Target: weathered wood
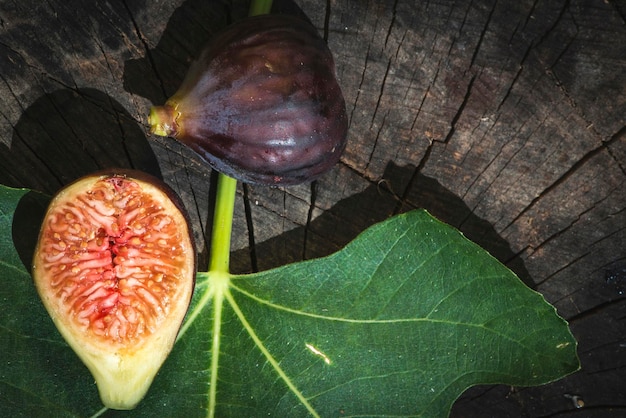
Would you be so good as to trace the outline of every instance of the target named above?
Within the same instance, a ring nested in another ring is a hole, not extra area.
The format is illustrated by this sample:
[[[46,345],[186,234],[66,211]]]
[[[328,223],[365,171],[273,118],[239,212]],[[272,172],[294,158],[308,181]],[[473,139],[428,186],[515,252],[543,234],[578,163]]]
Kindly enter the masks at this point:
[[[282,189],[240,185],[233,238],[233,272],[244,272],[328,254],[340,248],[366,227],[393,214],[421,206],[456,227],[513,269],[528,285],[541,292],[568,319],[579,342],[583,370],[554,384],[528,389],[484,386],[471,389],[456,403],[452,416],[572,416],[577,412],[569,394],[582,396],[588,416],[603,416],[626,407],[623,390],[626,265],[626,8],[621,2],[585,0],[417,2],[411,0],[275,1],[276,8],[305,16],[324,33],[334,54],[350,117],[349,145],[340,165],[314,184]],[[213,33],[247,13],[246,0],[132,2],[0,0],[0,183],[52,193],[62,185],[95,169],[114,166],[135,167],[161,176],[179,192],[191,214],[204,265],[210,228],[211,172],[196,156],[171,140],[146,136],[146,116],[151,103],[159,104],[175,91],[195,53]]]

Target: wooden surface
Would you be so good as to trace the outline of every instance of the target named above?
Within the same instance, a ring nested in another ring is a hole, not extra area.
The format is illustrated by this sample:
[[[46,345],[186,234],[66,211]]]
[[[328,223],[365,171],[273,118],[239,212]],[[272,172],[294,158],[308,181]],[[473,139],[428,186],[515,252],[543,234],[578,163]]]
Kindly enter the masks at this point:
[[[424,2],[408,0],[275,1],[276,9],[307,16],[326,37],[334,53],[350,119],[349,144],[340,164],[316,183],[285,189],[240,185],[235,216],[233,272],[257,270],[334,252],[370,225],[393,214],[421,206],[455,226],[514,270],[527,284],[543,294],[569,322],[579,343],[582,371],[539,389],[483,386],[470,389],[454,406],[453,417],[625,416],[626,407],[626,231],[626,2],[605,0],[555,0]],[[160,176],[179,192],[191,214],[205,266],[213,174],[197,157],[171,140],[146,136],[146,116],[151,104],[160,104],[177,89],[193,56],[214,31],[247,14],[246,1],[173,0],[149,1],[0,0],[0,183],[52,193],[71,180],[99,168],[121,166],[137,168]],[[571,395],[580,395],[585,407],[576,410]]]

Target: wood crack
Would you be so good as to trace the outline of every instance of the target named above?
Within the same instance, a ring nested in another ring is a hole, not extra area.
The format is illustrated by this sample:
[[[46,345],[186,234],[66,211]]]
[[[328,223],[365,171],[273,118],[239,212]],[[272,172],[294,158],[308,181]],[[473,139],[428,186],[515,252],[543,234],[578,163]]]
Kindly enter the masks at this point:
[[[423,169],[429,161],[431,154],[436,143],[446,145],[455,133],[455,127],[463,112],[469,100],[476,76],[474,74],[468,82],[464,96],[451,121],[449,130],[443,141],[435,140],[431,140],[421,159],[414,170],[411,178],[408,182],[402,193],[400,198],[395,207],[393,213],[395,214],[399,213],[402,208],[402,206],[407,200],[409,194]]]
[[[626,176],[626,162],[621,161],[619,157],[615,155],[610,146],[607,146],[607,152],[616,163],[620,169],[622,173]],[[623,126],[620,130],[613,135],[609,141],[612,143],[615,143],[620,141],[626,137],[626,126]]]
[[[368,172],[370,165],[376,151],[381,134],[386,124],[386,121],[389,110],[386,111],[384,115],[379,128],[377,130],[376,135],[373,142],[370,153],[365,166],[364,172]]]
[[[556,19],[552,23],[544,32],[542,36],[534,43],[534,47],[538,47],[545,42],[548,37],[556,28],[562,21],[565,14],[569,9],[570,5],[570,0],[565,0],[562,6]]]
[[[526,50],[521,60],[517,70],[513,78],[507,87],[507,89],[504,94],[502,98],[498,104],[495,111],[496,113],[500,113],[502,107],[509,97],[517,83],[522,73],[524,68],[524,64],[526,61],[533,47],[530,45]]]
[[[383,95],[384,95],[385,85],[390,71],[391,65],[391,59],[388,59],[387,66],[381,82],[380,87],[379,93],[374,110],[372,116],[369,129],[373,127],[378,110],[380,107]]]
[[[479,36],[479,38],[470,60],[469,68],[473,67],[479,52],[488,28],[492,19],[497,4],[497,0],[492,4],[492,5],[482,30]]]
[[[596,305],[591,308],[581,312],[566,319],[570,324],[578,322],[583,321],[588,318],[593,317],[602,313],[608,311],[608,309],[614,306],[618,306],[626,302],[626,299],[622,298],[616,299],[600,303]]]
[[[553,182],[549,185],[512,219],[513,220],[502,229],[502,234],[510,227],[518,221],[532,209],[534,208],[536,204],[544,200],[546,196],[550,194],[569,179],[573,175],[576,173],[593,158],[602,152],[606,150],[609,145],[617,141],[620,136],[615,135],[609,140],[600,144],[599,146],[589,151],[579,159],[566,171]]]
[[[367,71],[369,59],[370,45],[372,44],[368,44],[368,48],[365,55],[365,59],[363,69],[361,73],[361,76],[357,90],[356,96],[354,100],[354,104],[351,112],[349,118],[348,130],[349,132],[353,120],[354,112],[356,111],[365,80],[365,76]]]
[[[570,259],[563,265],[559,267],[554,271],[547,275],[542,279],[535,282],[535,289],[539,288],[543,284],[552,280],[555,276],[571,267],[587,257],[590,253],[590,251],[585,251],[577,255],[574,258]]]
[[[386,48],[393,29],[395,25],[397,14],[397,12],[398,0],[395,0],[392,9],[390,24],[389,24],[387,32],[384,43],[384,47]]]
[[[310,230],[311,225],[313,218],[314,211],[316,207],[317,193],[317,181],[313,181],[310,185],[310,201],[306,222],[304,228],[304,232],[302,250],[302,260],[307,260],[307,246]]]
[[[466,107],[469,101],[474,83],[477,75],[472,75],[467,85],[465,93],[460,105],[451,120],[450,128],[446,136],[442,142],[446,145],[450,140],[456,131],[456,126]],[[440,141],[435,140],[436,143]]]
[[[11,83],[6,79],[2,73],[0,73],[0,79],[3,81],[12,97],[20,108],[22,115],[25,111],[25,109],[20,100],[18,96],[13,89]],[[8,120],[10,119],[9,118],[5,116],[2,109],[0,107],[0,113]]]
[[[154,73],[158,81],[161,92],[164,98],[168,97],[164,82],[162,79],[160,74],[150,47],[147,40],[140,29],[138,24],[126,0],[123,0],[123,4],[126,11],[129,17],[131,23],[136,35],[143,46],[145,53],[146,58],[147,58]]]
[[[324,19],[323,38],[326,43],[328,43],[330,26],[331,8],[331,0],[326,0]]]
[[[244,212],[245,217],[246,221],[248,241],[248,251],[250,259],[251,265],[251,271],[254,273],[259,271],[258,265],[258,261],[256,251],[256,246],[254,232],[254,224],[252,216],[252,210],[250,202],[250,197],[249,188],[246,183],[242,183],[243,194]]]

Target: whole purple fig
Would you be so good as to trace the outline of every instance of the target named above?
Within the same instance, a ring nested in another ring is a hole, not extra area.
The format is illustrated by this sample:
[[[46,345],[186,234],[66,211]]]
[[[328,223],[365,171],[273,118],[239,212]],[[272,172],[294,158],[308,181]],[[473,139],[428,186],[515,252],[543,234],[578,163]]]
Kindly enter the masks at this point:
[[[194,150],[216,170],[247,183],[278,185],[288,185],[311,181],[330,169],[339,159],[345,147],[347,131],[347,119],[344,100],[336,77],[333,57],[325,42],[308,22],[289,16],[269,14],[245,19],[228,27],[208,44],[191,66],[179,90],[162,106],[152,107],[148,121],[154,134],[174,137]]]

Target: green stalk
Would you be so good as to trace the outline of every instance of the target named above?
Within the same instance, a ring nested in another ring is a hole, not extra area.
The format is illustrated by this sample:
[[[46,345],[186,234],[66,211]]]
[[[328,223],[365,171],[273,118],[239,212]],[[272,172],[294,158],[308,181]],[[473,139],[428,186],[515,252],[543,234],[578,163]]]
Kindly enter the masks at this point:
[[[272,0],[252,0],[249,10],[249,16],[253,16],[270,13],[271,8],[272,4]]]
[[[215,418],[215,408],[217,400],[217,381],[221,336],[222,311],[224,296],[228,290],[229,274],[230,247],[237,180],[224,174],[220,173],[218,177],[216,203],[213,224],[209,270],[209,276],[212,283],[213,309],[213,331],[211,363],[211,378],[209,388],[209,403],[208,418]]]
[[[221,173],[220,172],[218,179],[216,202],[214,217],[213,222],[209,271],[229,274],[230,247],[236,189],[237,180]]]

